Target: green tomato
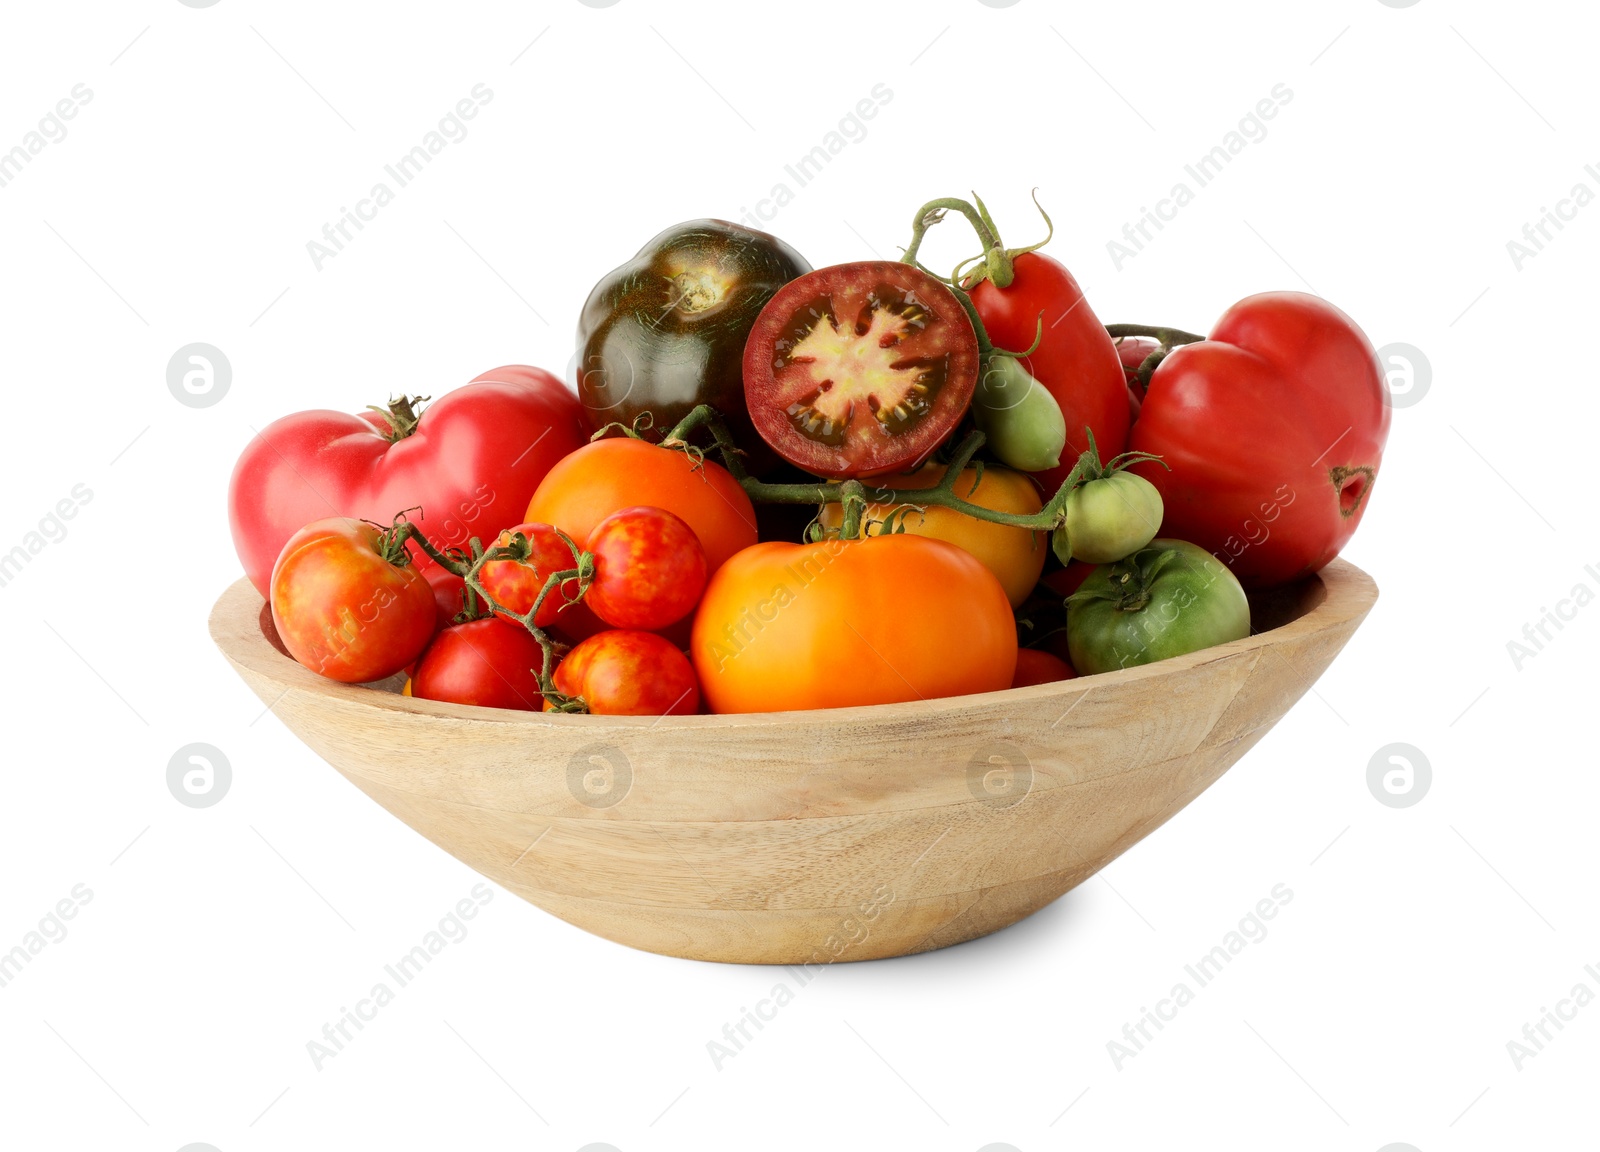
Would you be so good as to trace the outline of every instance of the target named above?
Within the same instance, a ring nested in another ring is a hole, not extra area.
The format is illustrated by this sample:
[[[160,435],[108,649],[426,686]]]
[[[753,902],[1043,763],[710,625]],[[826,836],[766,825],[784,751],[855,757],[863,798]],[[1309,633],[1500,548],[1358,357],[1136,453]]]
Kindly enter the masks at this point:
[[[1076,487],[1069,495],[1066,506],[1068,534],[1073,558],[1093,564],[1113,563],[1147,546],[1159,530],[1164,512],[1162,497],[1154,485],[1142,477],[1126,471],[1119,471]]]
[[[985,364],[971,403],[971,412],[978,427],[985,433],[990,450],[1005,464],[1020,471],[1035,472],[1058,466],[1066,441],[1065,421],[1059,405],[1046,388],[1023,368],[1014,357],[993,354]]]
[[[1246,637],[1250,631],[1250,611],[1242,586],[1225,565],[1196,545],[1179,540],[1159,539],[1124,560],[1096,568],[1067,602],[1067,637],[1072,666],[1084,676],[1166,659]]]

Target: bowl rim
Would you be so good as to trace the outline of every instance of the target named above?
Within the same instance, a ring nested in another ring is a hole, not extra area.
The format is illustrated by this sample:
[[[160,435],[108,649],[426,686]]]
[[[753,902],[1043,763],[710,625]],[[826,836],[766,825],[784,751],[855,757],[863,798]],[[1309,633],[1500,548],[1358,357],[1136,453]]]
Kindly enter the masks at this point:
[[[563,728],[590,733],[644,729],[693,730],[752,725],[777,726],[826,721],[831,724],[877,724],[991,710],[1010,701],[1058,699],[1064,704],[1095,690],[1176,673],[1336,627],[1365,616],[1379,597],[1376,583],[1364,570],[1337,558],[1307,580],[1320,582],[1323,594],[1307,611],[1279,626],[1239,640],[1145,665],[1022,688],[886,704],[777,712],[640,717],[539,713],[423,700],[363,684],[347,684],[321,677],[284,654],[268,640],[260,625],[265,601],[244,576],[223,590],[210,611],[207,625],[212,639],[231,664],[277,685],[283,696],[294,690],[400,714],[458,719],[543,729]],[[1309,588],[1302,595],[1310,599],[1318,593]]]

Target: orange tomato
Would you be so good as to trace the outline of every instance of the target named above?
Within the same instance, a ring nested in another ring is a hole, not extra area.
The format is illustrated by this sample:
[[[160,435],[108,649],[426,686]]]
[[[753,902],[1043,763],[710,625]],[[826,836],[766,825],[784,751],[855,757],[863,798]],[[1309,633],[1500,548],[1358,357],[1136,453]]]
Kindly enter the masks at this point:
[[[966,550],[982,562],[999,579],[1013,608],[1020,606],[1038,582],[1049,548],[1045,534],[976,519],[953,509],[929,506],[922,512],[908,511],[902,521],[906,533],[944,540]],[[1043,504],[1031,479],[1023,473],[987,464],[978,484],[976,468],[965,469],[954,485],[956,494],[968,502],[996,511],[1020,514],[1038,513]],[[880,501],[869,505],[867,517],[879,521],[903,503],[916,503],[912,490],[934,487],[945,474],[946,465],[931,462],[912,474],[873,478],[868,484],[868,494]],[[842,518],[841,504],[824,505],[818,519],[827,532],[838,531]],[[891,492],[908,491],[904,500],[895,501]]]
[[[709,458],[698,464],[684,453],[627,437],[616,437],[593,442],[562,458],[547,474],[532,498],[524,520],[555,525],[582,545],[599,522],[623,508],[645,505],[662,508],[684,520],[694,531],[705,551],[709,571],[714,571],[734,553],[757,542],[756,516],[751,501],[730,473]]]
[[[846,542],[835,538],[812,544],[762,543],[739,552],[711,578],[695,619],[690,650],[705,701],[713,713],[760,712],[878,704],[1000,690],[1010,685],[1017,657],[1015,622],[1004,590],[991,572],[966,551],[946,542],[904,533]]]
[[[573,648],[556,668],[553,681],[560,692],[583,699],[592,715],[690,715],[697,712],[700,700],[693,669],[684,654],[670,642],[651,632],[612,629],[593,636]]]

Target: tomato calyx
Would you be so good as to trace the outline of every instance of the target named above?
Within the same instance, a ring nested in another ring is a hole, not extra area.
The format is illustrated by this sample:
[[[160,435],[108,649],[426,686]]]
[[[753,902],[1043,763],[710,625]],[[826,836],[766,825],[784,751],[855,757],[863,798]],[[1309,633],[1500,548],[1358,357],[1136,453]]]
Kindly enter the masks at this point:
[[[957,211],[968,219],[983,246],[981,254],[961,261],[949,282],[962,289],[969,291],[986,278],[998,288],[1008,287],[1014,279],[1015,257],[1041,249],[1053,236],[1053,222],[1038,200],[1035,188],[1031,194],[1035,205],[1047,226],[1047,236],[1033,245],[1008,249],[999,236],[999,230],[981,197],[972,192],[972,202],[952,197],[935,199],[922,206],[914,217],[912,240],[905,250],[904,261],[916,264],[917,253],[928,228],[942,220],[949,211]]]
[[[1136,612],[1144,610],[1152,600],[1152,588],[1158,576],[1179,554],[1175,548],[1147,547],[1110,566],[1110,588],[1098,589],[1083,588],[1064,599],[1064,606],[1094,600],[1111,602],[1119,612]]]
[[[403,394],[397,398],[391,398],[386,406],[368,405],[368,410],[378,413],[385,425],[376,429],[386,441],[393,444],[411,435],[415,432],[423,414],[422,405],[432,398],[427,396],[410,396]]]

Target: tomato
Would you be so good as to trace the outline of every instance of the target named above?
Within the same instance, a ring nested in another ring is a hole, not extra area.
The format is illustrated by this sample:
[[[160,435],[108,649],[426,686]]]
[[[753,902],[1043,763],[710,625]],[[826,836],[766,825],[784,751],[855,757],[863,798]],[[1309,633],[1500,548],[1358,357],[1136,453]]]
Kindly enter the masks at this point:
[[[975,423],[986,435],[986,445],[1002,463],[1024,471],[1036,472],[1056,467],[1066,442],[1066,429],[1063,415],[1053,396],[1011,356],[991,354],[982,371],[971,409]]]
[[[1071,663],[1080,674],[1089,675],[1153,662],[1247,637],[1250,630],[1250,612],[1243,588],[1228,569],[1204,549],[1182,540],[1158,539],[1126,560],[1096,568],[1068,602],[1067,623]]]
[[[588,429],[577,397],[557,378],[534,367],[501,368],[436,400],[417,419],[406,401],[395,402],[390,416],[371,419],[327,410],[300,412],[270,423],[245,448],[234,467],[228,497],[231,530],[238,555],[251,582],[265,595],[272,566],[288,537],[308,522],[334,514],[388,523],[398,512],[420,506],[414,517],[438,547],[465,546],[473,535],[485,540],[519,521],[530,497],[552,464],[587,441]],[[417,550],[418,563],[427,568],[433,564]]]
[[[520,560],[487,560],[479,570],[478,578],[484,589],[500,606],[520,616],[532,610],[551,574],[576,568],[576,559],[571,549],[552,526],[543,523],[527,522],[501,532],[492,547],[512,547],[518,533],[526,540],[527,556]],[[548,628],[557,622],[558,614],[565,620],[566,595],[576,596],[577,580],[568,580],[545,596],[534,622],[540,629]]]
[[[595,573],[585,601],[597,617],[616,628],[652,631],[664,628],[686,617],[698,603],[707,579],[706,554],[693,530],[682,519],[661,508],[642,506],[619,510],[606,518],[590,533],[586,547],[594,556]]]
[[[595,285],[582,309],[578,327],[579,395],[594,430],[614,421],[630,426],[641,413],[650,412],[654,423],[647,435],[659,438],[701,402],[717,408],[742,447],[753,452],[762,447],[746,414],[742,370],[744,345],[758,313],[783,284],[812,269],[804,258],[776,237],[719,220],[695,220],[671,227],[650,240],[634,258],[606,275]],[[750,462],[753,470],[763,474],[774,461],[770,456]]]
[[[868,705],[1000,690],[1010,685],[1016,662],[1016,625],[1004,590],[991,572],[967,552],[945,541],[905,534],[846,541],[835,538],[808,545],[762,543],[737,554],[712,577],[695,618],[691,653],[706,701],[713,712],[759,712]]]
[[[1147,479],[1126,471],[1117,471],[1085,483],[1069,492],[1066,508],[1068,536],[1073,559],[1095,564],[1115,562],[1146,546],[1162,527],[1163,503],[1159,492]]]
[[[538,681],[544,658],[539,644],[523,625],[490,615],[442,630],[423,653],[410,683],[412,697],[494,708],[540,710],[545,702]]]
[[[1160,342],[1150,337],[1133,336],[1120,338],[1114,341],[1123,370],[1129,394],[1131,420],[1136,420],[1140,412],[1146,387],[1139,379],[1139,370],[1147,357],[1160,348]]]
[[[300,663],[324,676],[347,683],[362,683],[384,679],[411,665],[435,631],[437,610],[432,586],[401,549],[396,564],[383,533],[375,526],[354,519],[334,517],[311,522],[287,540],[268,584],[273,622],[286,649]]]
[[[436,627],[442,629],[451,625],[455,616],[463,610],[465,585],[463,578],[435,564],[422,568],[422,572],[432,588],[436,607]]]
[[[552,468],[527,505],[526,520],[554,524],[583,546],[599,521],[623,508],[646,505],[662,508],[681,518],[693,529],[705,551],[709,571],[714,571],[737,551],[757,542],[755,510],[741,486],[726,469],[708,458],[698,463],[683,452],[620,436],[595,441],[569,455]]]
[[[1352,320],[1329,303],[1304,293],[1282,292],[1252,296],[1229,308],[1205,341],[1174,348],[1152,375],[1131,447],[1159,455],[1171,471],[1154,464],[1135,467],[1160,490],[1166,507],[1162,533],[1192,541],[1221,558],[1248,588],[1275,585],[1318,570],[1336,556],[1358,526],[1378,472],[1390,422],[1382,369],[1371,344]]]
[[[1046,651],[1030,648],[1020,648],[1017,654],[1017,663],[1011,687],[1018,688],[1076,678],[1076,674],[1070,665],[1058,656]]]
[[[999,580],[1013,608],[1022,604],[1038,581],[1048,552],[1045,534],[980,520],[953,509],[930,506],[920,513],[911,509],[895,520],[906,533],[943,540],[962,548],[983,563]],[[1037,489],[1027,475],[994,466],[984,467],[980,483],[977,468],[966,468],[955,483],[955,493],[966,501],[996,511],[1034,515],[1043,507]],[[944,464],[929,463],[913,474],[877,478],[867,494],[877,502],[868,505],[867,517],[881,522],[894,508],[916,503],[915,490],[933,487],[947,472]],[[836,533],[842,521],[842,506],[834,502],[823,506],[817,517],[825,531]]]
[[[976,334],[960,302],[945,285],[911,265],[879,260],[826,267],[788,283],[761,311],[744,350],[745,402],[758,433],[786,460],[814,474],[836,478],[868,476],[909,468],[923,461],[957,426],[968,409],[976,385],[979,360]]]
[[[1036,251],[1014,256],[1012,282],[1002,290],[986,279],[974,286],[969,294],[993,345],[1016,352],[1030,347],[1039,336],[1039,346],[1019,363],[1053,395],[1065,419],[1066,445],[1058,465],[1038,474],[1045,491],[1053,495],[1088,445],[1084,427],[1091,427],[1103,458],[1109,459],[1120,453],[1126,444],[1130,415],[1128,394],[1116,348],[1068,270],[1055,259]]]
[[[582,698],[593,715],[689,715],[699,710],[699,692],[691,662],[672,643],[653,633],[633,630],[611,630],[594,635],[571,650],[555,670],[555,686],[566,695]]]

